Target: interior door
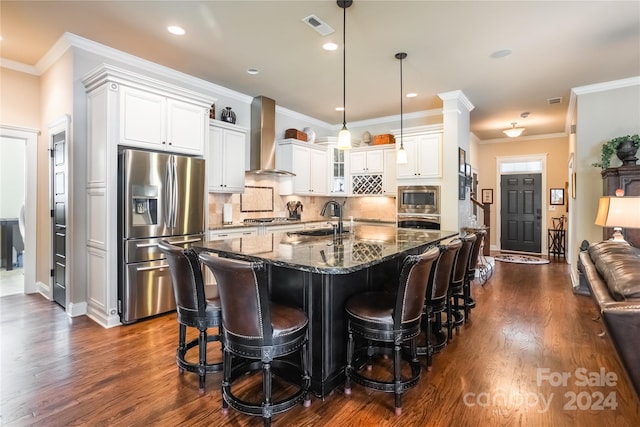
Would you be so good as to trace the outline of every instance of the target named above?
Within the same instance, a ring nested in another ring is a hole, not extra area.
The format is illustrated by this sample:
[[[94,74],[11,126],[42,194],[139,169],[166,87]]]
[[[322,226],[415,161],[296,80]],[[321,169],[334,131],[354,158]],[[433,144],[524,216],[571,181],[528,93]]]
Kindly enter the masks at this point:
[[[541,253],[541,174],[514,174],[501,176],[501,250]]]
[[[53,281],[53,300],[66,309],[66,241],[67,231],[66,227],[67,197],[65,186],[67,175],[68,160],[66,154],[66,133],[65,131],[53,135],[51,156],[52,166],[52,204],[53,208],[51,213],[52,219],[52,248],[53,258],[52,263],[53,267],[52,271]]]

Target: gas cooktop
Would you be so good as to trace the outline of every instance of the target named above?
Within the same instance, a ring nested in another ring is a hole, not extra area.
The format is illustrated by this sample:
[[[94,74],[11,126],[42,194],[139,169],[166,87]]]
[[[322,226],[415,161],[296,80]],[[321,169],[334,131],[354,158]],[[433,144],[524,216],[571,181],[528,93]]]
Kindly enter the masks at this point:
[[[285,217],[268,217],[266,218],[251,218],[245,219],[244,218],[243,223],[247,224],[248,223],[267,223],[278,222],[297,221],[296,219]]]

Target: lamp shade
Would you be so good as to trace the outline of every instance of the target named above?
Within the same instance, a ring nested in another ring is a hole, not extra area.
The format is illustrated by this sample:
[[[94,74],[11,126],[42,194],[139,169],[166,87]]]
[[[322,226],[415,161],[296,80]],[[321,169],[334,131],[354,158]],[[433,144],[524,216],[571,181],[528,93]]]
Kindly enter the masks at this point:
[[[351,135],[347,128],[343,127],[338,136],[338,143],[337,148],[342,149],[347,149],[351,148]]]
[[[607,196],[600,198],[597,215],[595,220],[595,224],[600,226],[609,227],[640,228],[640,197],[615,197]]]

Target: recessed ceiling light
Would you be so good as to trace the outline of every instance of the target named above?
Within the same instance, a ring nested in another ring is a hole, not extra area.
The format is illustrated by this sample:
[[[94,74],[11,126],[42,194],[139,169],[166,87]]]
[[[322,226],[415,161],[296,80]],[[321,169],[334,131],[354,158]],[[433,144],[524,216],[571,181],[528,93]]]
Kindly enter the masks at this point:
[[[506,57],[512,54],[512,50],[510,49],[503,49],[494,52],[489,56],[492,58],[497,59],[501,58]]]
[[[178,35],[184,35],[186,32],[182,27],[178,26],[168,26],[167,29],[171,34]]]
[[[407,93],[406,96],[408,98],[410,98],[417,97],[417,93]]]
[[[247,71],[248,74],[255,75],[259,74],[259,70],[255,68],[248,68]]]
[[[336,43],[332,42],[328,42],[322,45],[323,49],[327,51],[332,51],[337,50],[338,46]]]
[[[344,111],[344,107],[336,107],[335,110],[338,111]]]

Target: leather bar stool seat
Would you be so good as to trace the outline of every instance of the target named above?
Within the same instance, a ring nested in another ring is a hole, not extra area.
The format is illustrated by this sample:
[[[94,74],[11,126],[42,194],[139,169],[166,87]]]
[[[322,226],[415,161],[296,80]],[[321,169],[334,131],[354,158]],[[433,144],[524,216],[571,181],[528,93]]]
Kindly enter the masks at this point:
[[[467,273],[468,266],[472,248],[477,238],[475,234],[470,234],[460,237],[462,244],[454,267],[452,276],[448,291],[446,327],[447,327],[447,338],[450,342],[453,336],[453,329],[458,330],[465,320],[464,313],[465,300],[464,295],[464,283]]]
[[[429,368],[432,366],[432,356],[443,348],[447,343],[447,339],[443,330],[442,313],[447,310],[448,290],[451,281],[453,270],[459,251],[462,245],[461,240],[457,238],[446,244],[439,244],[440,254],[435,264],[427,285],[426,295],[424,301],[422,321],[422,329],[425,333],[425,345],[417,347],[418,355],[427,356],[427,364]]]
[[[197,373],[199,377],[199,393],[204,395],[205,391],[206,374],[222,370],[222,360],[210,364],[207,360],[207,343],[221,340],[220,328],[222,323],[220,298],[216,297],[207,299],[205,293],[201,267],[196,253],[192,250],[173,245],[163,240],[158,245],[159,249],[164,253],[169,264],[176,305],[177,317],[179,329],[178,347],[176,353],[176,361],[181,375],[184,371]],[[186,343],[186,335],[187,327],[196,328],[199,332],[197,337]],[[198,362],[187,361],[187,355],[193,347],[198,347]],[[208,328],[217,328],[216,334],[208,334]]]
[[[347,317],[347,364],[345,368],[345,394],[350,395],[352,381],[371,389],[387,392],[393,392],[395,397],[395,413],[400,416],[402,408],[402,393],[416,385],[420,377],[421,369],[416,350],[416,338],[420,333],[420,321],[427,284],[434,262],[440,254],[439,249],[435,247],[420,255],[410,255],[404,260],[395,293],[386,291],[366,292],[354,295],[347,300],[345,308]],[[378,355],[393,355],[393,380],[378,379],[363,372],[365,364],[369,373],[373,358]],[[411,375],[403,378],[401,370],[403,358],[410,364]],[[409,354],[403,354],[403,347],[409,344]]]
[[[253,263],[214,256],[204,252],[200,254],[200,260],[211,269],[217,282],[222,308],[223,340],[223,378],[222,383],[223,413],[227,413],[229,406],[247,415],[262,416],[264,425],[269,427],[273,415],[286,411],[303,401],[306,407],[310,404],[309,396],[310,378],[308,371],[308,318],[302,310],[270,301],[268,277],[264,263]],[[249,374],[262,371],[262,398],[249,401],[233,387],[237,380]],[[291,392],[277,401],[273,401],[272,384],[273,375],[280,377],[293,385]]]
[[[464,299],[465,323],[467,323],[470,315],[471,309],[475,307],[476,303],[471,294],[471,283],[475,278],[476,268],[478,263],[479,255],[486,234],[486,230],[480,230],[474,233],[477,238],[472,248],[469,260],[466,277],[463,285]]]

